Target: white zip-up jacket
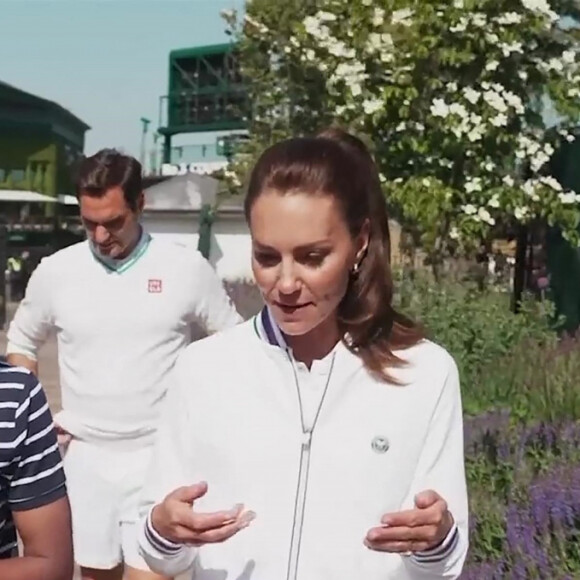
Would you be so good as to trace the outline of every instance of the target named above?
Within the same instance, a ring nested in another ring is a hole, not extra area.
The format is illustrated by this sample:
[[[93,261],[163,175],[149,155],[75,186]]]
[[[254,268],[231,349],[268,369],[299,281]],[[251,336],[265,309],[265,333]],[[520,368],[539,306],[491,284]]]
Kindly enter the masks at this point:
[[[254,319],[189,346],[180,356],[171,382],[151,472],[143,492],[141,511],[143,518],[139,542],[142,555],[153,570],[171,577],[190,569],[194,580],[394,580],[453,579],[459,577],[468,548],[467,497],[464,469],[462,411],[457,367],[448,353],[428,340],[399,353],[409,364],[393,373],[406,385],[395,386],[377,381],[366,371],[361,360],[340,344],[323,360],[315,361],[310,370],[293,359],[290,351],[278,345],[266,309]],[[208,493],[193,505],[199,513],[229,509],[240,502],[257,517],[246,529],[223,543],[196,548],[176,545],[159,536],[151,525],[150,510],[172,490],[202,481],[208,482]],[[447,501],[456,524],[443,543],[430,551],[407,556],[371,550],[363,543],[368,530],[379,525],[383,514],[413,507],[416,493],[433,489]]]

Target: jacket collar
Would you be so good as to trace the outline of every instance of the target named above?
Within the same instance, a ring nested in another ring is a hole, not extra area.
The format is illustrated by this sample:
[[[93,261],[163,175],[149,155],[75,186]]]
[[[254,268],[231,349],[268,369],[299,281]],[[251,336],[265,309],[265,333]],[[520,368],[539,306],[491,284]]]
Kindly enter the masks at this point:
[[[267,304],[254,318],[254,328],[259,338],[268,344],[286,351],[288,350],[288,345]]]
[[[266,349],[269,353],[277,358],[281,355],[293,357],[292,350],[285,339],[283,334],[276,322],[270,308],[266,305],[262,309],[253,319],[253,325],[256,335],[267,348]],[[339,341],[331,351],[332,356],[328,356],[321,360],[317,360],[313,361],[313,368],[324,367],[337,352],[348,353],[350,358],[358,360],[358,358],[347,350],[342,341]]]

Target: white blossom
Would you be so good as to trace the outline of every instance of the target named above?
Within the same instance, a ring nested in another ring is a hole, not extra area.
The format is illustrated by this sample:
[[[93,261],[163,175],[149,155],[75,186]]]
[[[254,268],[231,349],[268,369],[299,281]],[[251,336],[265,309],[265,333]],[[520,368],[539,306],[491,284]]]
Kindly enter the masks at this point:
[[[303,23],[306,32],[310,35],[316,37],[320,37],[321,33],[321,23],[317,17],[313,16],[308,16],[304,19]]]
[[[493,108],[500,113],[507,113],[507,106],[504,100],[500,94],[492,90],[487,90],[483,95],[484,100]]]
[[[577,195],[575,192],[571,191],[567,191],[569,192],[563,192],[558,195],[558,197],[561,203],[567,205],[571,204],[576,203],[580,200],[580,195]]]
[[[529,211],[527,207],[516,207],[514,211],[514,215],[517,220],[523,220],[528,215],[528,211]]]
[[[332,13],[324,11],[319,11],[316,15],[319,20],[323,22],[329,22],[336,21],[337,19],[336,15]]]
[[[575,62],[576,54],[574,50],[566,50],[562,53],[561,58],[562,62],[566,64],[572,64]]]
[[[479,100],[481,96],[481,93],[474,89],[470,87],[467,87],[463,89],[463,94],[467,101],[468,100],[471,104],[475,105]]]
[[[523,183],[522,188],[523,192],[529,197],[533,199],[531,200],[537,201],[539,198],[537,194],[537,180],[531,179]]]
[[[411,23],[411,18],[413,15],[413,10],[409,8],[404,8],[395,11],[392,13],[391,20],[392,24],[397,25],[399,24],[405,26],[409,26]]]
[[[558,180],[551,176],[542,176],[539,181],[543,184],[547,186],[556,191],[562,192],[562,187]]]
[[[461,207],[462,211],[467,215],[475,215],[477,212],[477,208],[472,204],[466,204]]]
[[[459,235],[459,230],[456,228],[458,227],[452,226],[449,232],[449,237],[454,240],[455,240],[459,239],[460,233]]]
[[[469,114],[465,106],[460,103],[452,103],[449,107],[449,113],[457,115],[462,118],[468,117]]]
[[[347,85],[361,84],[367,77],[364,64],[357,62],[343,62],[339,63],[330,79],[330,85],[343,80]]]
[[[503,113],[498,113],[496,116],[490,119],[490,122],[493,126],[498,127],[503,127],[507,126],[508,121],[508,117]]]
[[[230,169],[225,169],[224,174],[225,178],[230,180],[232,184],[236,187],[240,187],[242,184],[239,178],[238,174]]]
[[[385,10],[381,8],[375,8],[374,11],[373,15],[372,24],[376,27],[377,27],[381,26],[384,22]]]
[[[503,26],[507,26],[521,23],[522,19],[521,15],[515,12],[509,12],[503,14],[496,18],[497,23]]]
[[[446,118],[450,113],[449,107],[443,99],[434,99],[431,106],[430,110],[431,114],[435,117],[439,117]]]
[[[482,187],[481,178],[477,177],[470,179],[466,181],[465,186],[465,190],[467,193],[480,192],[482,191]]]
[[[558,20],[558,16],[556,12],[552,10],[551,6],[547,0],[521,0],[524,7],[529,10],[533,12],[547,17],[550,22],[554,22]]]
[[[477,214],[480,220],[489,225],[495,225],[495,220],[491,215],[488,210],[484,207],[480,207]]]
[[[372,53],[377,52],[383,50],[389,50],[393,48],[393,40],[391,35],[386,33],[381,34],[376,32],[372,32],[369,36],[367,43],[367,50]]]
[[[531,169],[535,172],[539,171],[550,159],[550,156],[543,151],[539,151],[531,158],[530,163]]]
[[[487,62],[485,66],[485,70],[488,71],[492,72],[496,70],[497,69],[499,65],[499,61],[495,60],[491,60]]]
[[[354,49],[348,47],[341,41],[335,39],[331,39],[327,44],[327,48],[330,54],[339,58],[349,59],[353,59],[356,55]]]
[[[364,111],[366,115],[371,115],[382,109],[385,103],[380,99],[367,99],[363,101],[362,106]]]
[[[500,207],[500,203],[499,196],[496,194],[494,194],[490,199],[487,204],[491,207],[496,209]]]
[[[462,16],[458,22],[457,24],[453,25],[449,28],[450,32],[454,33],[459,32],[464,32],[467,28],[469,22],[467,18],[463,16]]]
[[[518,53],[523,54],[523,47],[521,42],[514,42],[509,44],[502,44],[501,47],[502,52],[505,57],[509,57],[513,53]]]
[[[517,95],[511,92],[507,91],[502,94],[503,98],[509,106],[515,109],[516,113],[520,115],[524,113],[525,111],[521,98]]]
[[[481,126],[479,127],[475,127],[470,130],[467,134],[468,140],[473,143],[474,142],[480,141],[485,133],[485,129]]]
[[[474,13],[471,17],[471,23],[475,26],[479,28],[484,27],[487,23],[487,19],[485,14],[481,13]]]
[[[268,28],[262,23],[259,22],[251,17],[245,14],[244,18],[244,22],[248,24],[257,29],[260,33],[264,34],[268,32]]]

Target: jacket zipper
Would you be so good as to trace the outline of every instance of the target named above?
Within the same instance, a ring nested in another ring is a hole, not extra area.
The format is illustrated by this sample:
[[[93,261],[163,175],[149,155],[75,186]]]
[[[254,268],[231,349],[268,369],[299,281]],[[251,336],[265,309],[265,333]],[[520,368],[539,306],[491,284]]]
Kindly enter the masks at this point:
[[[335,361],[335,353],[333,353],[331,363],[323,393],[312,424],[308,429],[305,424],[303,407],[297,372],[291,353],[287,350],[288,357],[292,366],[294,380],[299,402],[302,433],[298,479],[295,502],[293,522],[286,580],[297,580],[298,569],[304,513],[307,492],[312,436],[327,392]]]

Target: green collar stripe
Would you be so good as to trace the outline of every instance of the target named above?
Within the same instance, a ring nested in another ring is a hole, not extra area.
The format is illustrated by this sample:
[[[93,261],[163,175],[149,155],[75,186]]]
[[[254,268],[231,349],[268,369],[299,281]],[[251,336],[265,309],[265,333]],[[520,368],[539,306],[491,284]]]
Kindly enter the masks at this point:
[[[137,249],[132,256],[131,256],[124,261],[117,267],[101,259],[97,254],[93,252],[93,256],[108,270],[120,274],[131,268],[146,252],[152,239],[150,235],[145,234],[143,242],[139,244]]]

